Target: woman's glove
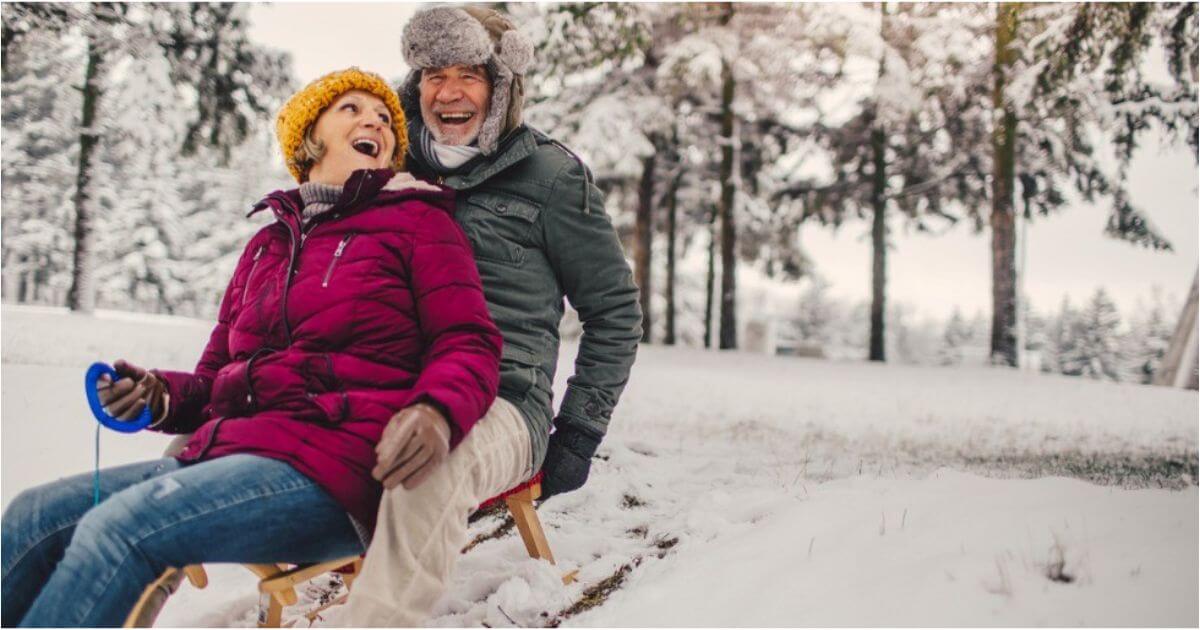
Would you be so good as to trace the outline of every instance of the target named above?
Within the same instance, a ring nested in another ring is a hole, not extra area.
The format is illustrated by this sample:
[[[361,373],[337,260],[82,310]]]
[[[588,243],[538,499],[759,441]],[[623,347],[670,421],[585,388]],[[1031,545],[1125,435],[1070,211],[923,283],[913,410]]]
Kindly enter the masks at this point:
[[[377,463],[372,472],[373,477],[390,490],[400,484],[410,490],[422,483],[448,456],[451,433],[447,419],[437,408],[427,403],[419,403],[403,409],[392,417],[386,427],[376,448]]]
[[[100,402],[113,417],[123,421],[130,421],[139,416],[147,405],[151,408],[152,417],[157,423],[166,415],[166,388],[164,382],[145,369],[129,363],[121,358],[114,363],[113,368],[121,378],[115,383],[106,375],[101,375],[97,386]]]
[[[575,490],[583,486],[588,477],[592,457],[600,444],[601,438],[582,426],[561,418],[556,424],[556,431],[550,436],[547,454],[542,467],[543,477],[541,484],[543,500],[558,494]]]

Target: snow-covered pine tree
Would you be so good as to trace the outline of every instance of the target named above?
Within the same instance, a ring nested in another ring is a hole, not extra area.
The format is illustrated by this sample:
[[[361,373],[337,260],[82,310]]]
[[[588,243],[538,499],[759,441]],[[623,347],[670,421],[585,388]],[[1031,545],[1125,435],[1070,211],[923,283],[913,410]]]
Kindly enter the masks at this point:
[[[964,105],[964,79],[957,69],[970,65],[976,52],[969,41],[978,19],[968,8],[945,5],[904,5],[897,8],[840,6],[835,9],[845,23],[847,69],[838,91],[829,93],[831,102],[813,126],[811,136],[828,157],[829,168],[799,175],[780,193],[801,203],[804,216],[836,227],[851,216],[872,221],[872,300],[868,359],[885,361],[886,268],[888,214],[901,213],[916,230],[932,229],[932,222],[951,223],[984,198],[978,180],[978,166],[972,152],[987,130],[976,114]]]
[[[1197,17],[1194,3],[1102,3],[1034,4],[1003,3],[986,9],[994,12],[994,58],[983,59],[966,74],[982,78],[975,84],[992,86],[989,97],[979,99],[979,110],[996,113],[992,156],[992,203],[988,220],[993,234],[993,318],[991,339],[993,362],[1016,366],[1015,215],[1047,214],[1064,204],[1064,186],[1069,185],[1089,201],[1102,197],[1113,202],[1105,232],[1135,243],[1159,249],[1169,248],[1169,243],[1132,204],[1124,183],[1126,169],[1141,135],[1155,123],[1171,138],[1187,140],[1195,152],[1197,123],[1196,84]],[[1144,67],[1155,42],[1162,44],[1169,71],[1168,82],[1157,81]],[[1107,169],[1093,142],[1094,133],[1106,134],[1116,147],[1117,169]]]
[[[1101,287],[1070,323],[1070,343],[1060,351],[1059,359],[1063,374],[1084,376],[1095,379],[1121,380],[1121,371],[1123,360],[1121,349],[1121,318],[1116,306]]]
[[[263,47],[250,41],[248,33],[249,4],[196,2],[192,3],[167,3],[156,6],[154,18],[159,46],[168,61],[172,81],[190,94],[193,113],[184,135],[182,148],[185,155],[192,155],[204,146],[214,149],[228,162],[233,147],[239,146],[269,121],[295,87],[290,54]]]
[[[22,2],[20,3],[5,3],[0,10],[0,23],[2,23],[2,43],[3,49],[0,55],[0,64],[4,73],[9,72],[9,63],[18,52],[21,46],[13,46],[31,35],[39,37],[56,36],[69,31],[78,14],[74,8],[60,3],[38,3]]]
[[[1045,353],[1049,342],[1049,327],[1050,321],[1036,310],[1027,296],[1023,296],[1021,302],[1022,317],[1025,323],[1024,344],[1023,350],[1027,353],[1029,362],[1022,364],[1037,366]],[[981,327],[979,340],[986,340],[988,335],[988,329],[985,321]]]
[[[261,50],[245,40],[244,9],[233,5],[185,5],[94,6],[54,5],[70,18],[63,24],[58,13],[39,10],[40,5],[5,4],[5,140],[20,121],[20,137],[45,136],[45,129],[67,127],[65,149],[33,157],[36,168],[26,168],[6,141],[5,162],[5,294],[20,293],[21,282],[7,264],[24,256],[23,242],[51,244],[54,255],[67,257],[65,286],[62,293],[100,270],[104,305],[170,311],[186,303],[197,314],[212,313],[211,283],[224,287],[228,274],[190,276],[239,250],[250,226],[241,216],[253,195],[278,186],[279,177],[266,176],[274,156],[262,157],[264,120],[286,93],[290,77],[286,56]],[[47,77],[38,98],[72,104],[69,115],[42,111],[35,120],[10,105],[10,95],[32,87],[17,83],[21,64],[40,63],[51,71],[21,75]],[[14,195],[41,195],[57,185],[78,203],[57,214],[51,200],[9,204]],[[79,207],[100,218],[87,222],[84,265],[73,265],[69,248],[81,244],[71,231],[79,228]],[[260,155],[234,169],[217,165],[239,159],[234,146],[249,134],[256,135]],[[80,159],[80,111],[90,89],[93,93],[92,123],[82,136],[90,142],[86,167]],[[70,88],[82,83],[89,40],[104,62],[83,91]],[[40,172],[70,158],[67,176],[51,178]],[[188,220],[219,208],[233,216],[226,221]],[[38,39],[72,44],[73,58]],[[190,138],[199,154],[187,159],[178,154]],[[22,205],[43,218],[30,221],[12,211]],[[39,275],[58,272],[55,265],[39,259]],[[89,185],[79,188],[79,174],[84,173]],[[54,240],[48,237],[58,231],[67,236]],[[207,226],[209,231],[190,232],[190,228]],[[30,231],[30,239],[10,238]],[[67,98],[52,92],[57,85]]]
[[[540,71],[531,79],[529,120],[569,143],[594,166],[598,182],[611,188],[610,205],[629,199],[632,252],[646,308],[648,333],[674,337],[676,302],[676,263],[691,243],[720,245],[721,264],[709,263],[713,275],[722,274],[722,290],[708,289],[720,306],[724,345],[736,344],[736,258],[753,263],[763,271],[795,278],[805,267],[789,206],[770,199],[787,168],[770,170],[785,151],[794,151],[804,131],[791,116],[796,105],[820,90],[814,74],[834,74],[829,52],[797,33],[815,33],[807,7],[785,6],[564,4],[514,7],[515,12],[537,12],[524,21],[539,44]],[[666,264],[652,254],[656,233],[665,230]],[[725,88],[745,79],[755,89],[726,93]],[[662,301],[652,300],[660,275],[666,288]],[[659,302],[667,314],[665,325],[656,325]],[[697,235],[715,231],[715,238],[695,239]],[[667,220],[657,216],[665,206]]]
[[[676,120],[664,156],[669,166],[665,169],[668,209],[675,208],[667,243],[679,240],[683,250],[672,255],[668,247],[668,284],[675,286],[676,259],[690,260],[689,249],[694,246],[703,246],[703,266],[695,271],[702,273],[702,283],[684,277],[678,282],[681,295],[669,294],[666,298],[669,306],[677,300],[696,306],[701,316],[703,332],[696,336],[705,348],[710,347],[716,337],[714,311],[717,307],[718,208],[720,155],[713,149],[713,140],[720,132],[718,97],[721,83],[721,52],[705,29],[711,26],[707,13],[685,6],[675,18],[668,33],[671,39],[662,49],[656,80],[659,92],[667,98]],[[698,289],[703,298],[689,292]],[[659,41],[662,28],[655,31]],[[668,330],[675,324],[668,320]]]
[[[4,5],[5,37],[3,131],[4,135],[2,204],[3,292],[5,301],[62,304],[69,282],[71,236],[69,231],[72,186],[78,139],[77,133],[80,93],[71,87],[83,78],[80,68],[83,51],[77,40],[62,38],[58,32],[46,30],[8,34],[23,27],[17,17],[18,5]]]
[[[1180,310],[1174,299],[1168,302],[1164,297],[1162,289],[1156,285],[1152,290],[1149,305],[1139,300],[1130,319],[1129,331],[1124,340],[1123,352],[1126,362],[1122,369],[1123,377],[1136,383],[1150,384],[1160,367],[1169,345],[1174,328],[1169,314]]]
[[[168,61],[156,50],[150,49],[139,55],[129,55],[112,68],[112,85],[97,117],[104,122],[103,141],[96,149],[97,163],[91,192],[105,210],[97,220],[98,265],[98,303],[108,307],[144,311],[174,313],[186,289],[186,266],[182,254],[183,245],[190,240],[181,220],[188,206],[180,192],[179,152],[190,114],[170,78]]]
[[[529,120],[562,139],[588,161],[598,181],[623,190],[637,190],[624,198],[636,198],[631,239],[633,264],[643,312],[643,341],[650,341],[656,329],[652,296],[654,292],[652,255],[656,212],[666,142],[673,119],[668,103],[657,88],[657,71],[665,42],[669,39],[670,18],[680,10],[670,5],[573,4],[569,3],[526,8],[524,22],[535,25],[531,31],[538,46],[538,63],[531,77]]]
[[[1047,328],[1047,341],[1042,358],[1041,371],[1049,373],[1066,374],[1064,367],[1064,358],[1072,355],[1079,342],[1076,338],[1078,313],[1071,305],[1069,297],[1064,296],[1057,314],[1049,318]]]
[[[690,20],[684,37],[670,47],[662,66],[672,80],[660,84],[684,95],[684,104],[706,114],[703,126],[691,132],[712,154],[713,174],[701,173],[716,188],[717,207],[711,222],[714,242],[719,239],[721,256],[721,347],[736,346],[736,265],[744,261],[766,276],[795,280],[810,270],[810,262],[799,247],[798,231],[801,214],[796,206],[776,197],[810,148],[805,146],[817,98],[841,69],[841,58],[836,52],[842,40],[836,21],[828,19],[823,7],[788,5],[697,5],[683,16]]]
[[[950,317],[947,321],[942,336],[942,343],[939,351],[938,362],[943,365],[956,365],[963,362],[962,348],[973,340],[973,330],[962,314],[959,308],[955,307]]]
[[[90,5],[58,5],[66,14],[66,18],[24,6],[16,7],[13,14],[22,20],[5,17],[5,56],[28,40],[27,34],[40,31],[80,36],[87,42],[78,130],[78,149],[73,187],[74,223],[72,231],[74,246],[71,286],[67,298],[68,307],[86,312],[94,307],[97,252],[94,230],[99,203],[93,196],[92,180],[97,166],[94,153],[102,140],[100,133],[105,121],[97,118],[111,83],[110,72],[129,56],[156,49],[169,61],[171,79],[176,85],[189,88],[191,120],[184,134],[184,146],[191,148],[203,145],[227,147],[244,140],[252,126],[274,110],[291,85],[287,56],[267,51],[250,44],[245,34],[246,5],[190,4],[140,4],[98,3]]]
[[[738,258],[753,264],[768,277],[795,280],[811,271],[812,262],[800,248],[798,233],[803,216],[800,206],[777,196],[794,178],[798,165],[819,148],[814,144],[811,123],[819,117],[819,99],[837,86],[845,59],[838,51],[844,48],[845,34],[840,24],[831,19],[825,6],[744,6],[736,17],[740,44],[735,68],[749,87],[740,93],[734,108],[737,131],[738,176],[737,209],[739,217]]]
[[[831,300],[828,294],[830,286],[828,281],[818,276],[809,276],[809,285],[802,293],[795,312],[794,323],[800,340],[824,344],[833,336],[832,329],[837,319],[838,305]]]
[[[294,182],[284,168],[271,130],[264,125],[243,143],[230,151],[228,164],[220,164],[219,150],[201,148],[196,155],[181,159],[180,192],[186,203],[179,218],[189,239],[182,247],[182,259],[186,264],[186,291],[181,300],[181,306],[189,315],[213,317],[242,250],[251,235],[272,219],[263,212],[247,219],[247,211],[267,192],[294,186]]]

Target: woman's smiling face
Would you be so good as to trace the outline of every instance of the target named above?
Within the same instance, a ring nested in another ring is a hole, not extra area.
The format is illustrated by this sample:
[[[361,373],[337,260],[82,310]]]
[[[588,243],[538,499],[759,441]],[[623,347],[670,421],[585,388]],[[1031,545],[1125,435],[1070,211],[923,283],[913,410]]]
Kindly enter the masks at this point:
[[[312,167],[308,175],[309,181],[341,186],[355,170],[388,168],[392,163],[396,144],[391,113],[383,100],[367,91],[350,90],[337,98],[317,119],[310,132],[313,140],[324,147],[324,154]]]

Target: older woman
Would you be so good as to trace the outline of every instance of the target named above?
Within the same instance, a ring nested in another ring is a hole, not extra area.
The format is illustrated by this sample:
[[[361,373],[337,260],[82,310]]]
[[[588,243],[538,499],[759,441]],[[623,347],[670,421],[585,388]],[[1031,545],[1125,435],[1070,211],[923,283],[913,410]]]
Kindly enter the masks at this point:
[[[131,419],[149,404],[156,420],[151,428],[170,433],[194,433],[179,456],[101,471],[100,503],[93,505],[91,474],[76,476],[27,491],[15,499],[3,516],[3,626],[119,626],[142,592],[165,568],[208,562],[315,562],[362,553],[374,527],[383,478],[416,485],[459,443],[496,397],[501,339],[488,314],[469,243],[453,220],[451,193],[415,181],[405,190],[383,189],[395,170],[402,170],[407,141],[400,101],[379,76],[352,68],[317,79],[290,99],[278,116],[277,131],[288,166],[301,185],[297,190],[270,193],[253,211],[270,210],[277,220],[254,235],[245,249],[221,303],[217,323],[194,373],[147,370],[119,360],[115,367],[124,378],[103,387],[102,398],[112,414]],[[379,437],[394,414],[404,435],[402,463],[390,471],[374,470]]]

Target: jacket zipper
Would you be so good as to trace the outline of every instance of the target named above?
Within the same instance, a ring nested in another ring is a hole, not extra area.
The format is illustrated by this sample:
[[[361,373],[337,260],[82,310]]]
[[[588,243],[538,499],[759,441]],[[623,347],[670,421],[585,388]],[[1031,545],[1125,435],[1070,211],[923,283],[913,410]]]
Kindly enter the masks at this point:
[[[290,253],[283,294],[281,298],[281,311],[287,348],[292,345],[292,336],[287,313],[287,302],[295,266],[298,261],[299,252],[302,247],[306,235],[302,233],[299,239],[296,233],[300,230],[289,222],[287,226],[290,244]],[[300,216],[299,210],[291,203],[290,199],[284,198],[280,202],[286,204],[293,213],[293,218]]]
[[[243,290],[243,294],[241,304],[245,304],[249,293],[250,283],[266,245],[260,245],[254,255],[253,259],[253,263],[249,273],[247,276],[246,284]]]
[[[322,288],[327,288],[335,268],[339,260],[342,256],[348,244],[355,235],[354,233],[350,233],[343,238],[337,247],[330,262],[323,279]]]

